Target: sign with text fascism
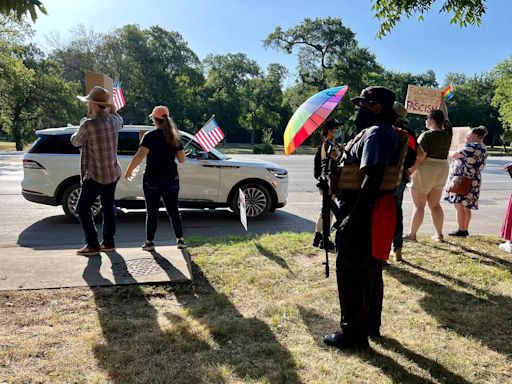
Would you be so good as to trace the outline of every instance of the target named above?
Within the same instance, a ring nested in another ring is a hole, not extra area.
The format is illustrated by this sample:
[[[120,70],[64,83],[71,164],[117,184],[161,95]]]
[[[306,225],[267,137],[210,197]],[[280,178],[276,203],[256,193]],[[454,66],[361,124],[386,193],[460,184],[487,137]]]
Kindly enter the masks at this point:
[[[239,202],[240,220],[241,222],[246,231],[248,230],[247,227],[247,222],[246,205],[246,201],[244,192],[240,189],[239,190]]]
[[[442,101],[441,91],[437,89],[412,85],[408,85],[407,95],[405,103],[406,108],[409,113],[423,115],[428,115],[431,111],[435,109],[439,109]]]

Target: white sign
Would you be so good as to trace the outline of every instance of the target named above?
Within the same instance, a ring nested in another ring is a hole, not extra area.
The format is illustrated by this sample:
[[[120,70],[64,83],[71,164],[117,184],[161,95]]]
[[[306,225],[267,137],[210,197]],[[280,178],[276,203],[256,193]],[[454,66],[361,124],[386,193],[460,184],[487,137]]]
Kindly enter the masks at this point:
[[[246,204],[245,195],[241,189],[239,189],[239,202],[238,202],[240,214],[240,220],[246,231],[247,231],[247,223]]]

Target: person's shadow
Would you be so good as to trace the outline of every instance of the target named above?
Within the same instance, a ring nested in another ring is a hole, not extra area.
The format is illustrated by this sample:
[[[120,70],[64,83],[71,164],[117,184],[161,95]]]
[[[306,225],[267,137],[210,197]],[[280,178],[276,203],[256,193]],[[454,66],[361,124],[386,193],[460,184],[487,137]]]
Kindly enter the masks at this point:
[[[382,348],[399,354],[413,362],[420,368],[428,372],[434,378],[443,383],[471,384],[461,377],[455,374],[437,362],[407,348],[395,339],[388,337],[382,337],[372,341],[379,344]],[[432,384],[432,381],[410,372],[403,366],[388,355],[382,353],[372,348],[366,351],[356,353],[359,358],[378,368],[395,383],[428,384]],[[310,333],[317,343],[320,348],[331,348],[325,346],[322,341],[324,335],[328,332],[339,328],[339,324],[313,309],[299,306],[300,314]]]
[[[139,285],[92,288],[104,340],[94,347],[94,354],[100,367],[107,372],[109,379],[114,383],[201,383],[224,382],[227,375],[270,383],[300,383],[294,360],[288,350],[282,346],[265,323],[255,318],[244,318],[225,294],[217,292],[198,266],[193,263],[194,285],[165,285],[149,288]],[[101,281],[100,271],[101,257],[91,257],[83,277],[95,282]],[[125,262],[122,255],[111,251],[108,255],[112,264],[121,265]],[[168,261],[156,252],[152,252],[154,260],[168,272]],[[152,304],[152,300],[159,300],[164,309],[158,312]],[[125,274],[119,279],[124,285],[129,281],[130,277]],[[166,305],[174,310],[165,310]]]
[[[475,294],[452,289],[434,280],[422,276],[418,273],[402,268],[388,268],[387,273],[404,285],[417,289],[421,289],[426,295],[420,300],[420,304],[426,312],[433,316],[446,328],[453,330],[463,337],[476,338],[491,349],[501,354],[510,356],[512,349],[512,298],[505,296],[493,294],[488,291],[473,286],[452,276],[407,263],[410,268],[437,278],[441,278],[457,286],[462,289],[475,292]]]

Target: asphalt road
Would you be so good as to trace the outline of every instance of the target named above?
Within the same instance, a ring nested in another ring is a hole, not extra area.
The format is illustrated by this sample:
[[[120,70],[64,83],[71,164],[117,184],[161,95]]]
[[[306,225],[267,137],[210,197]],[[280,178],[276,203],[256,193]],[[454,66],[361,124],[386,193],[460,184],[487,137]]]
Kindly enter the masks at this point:
[[[20,246],[36,249],[40,247],[63,248],[72,247],[83,244],[83,234],[79,225],[70,223],[64,215],[61,207],[46,206],[29,202],[22,197],[20,184],[23,174],[21,153],[0,153],[0,247]],[[246,155],[247,159],[254,156],[282,165],[289,171],[289,194],[287,206],[269,215],[263,220],[249,223],[249,232],[256,234],[289,231],[313,231],[320,206],[320,197],[316,189],[313,177],[313,155],[295,155],[287,157],[280,155]],[[479,211],[474,213],[469,233],[490,234],[499,235],[502,221],[512,186],[512,180],[501,168],[512,158],[490,158],[484,172]],[[186,236],[200,235],[209,236],[242,235],[245,231],[239,222],[229,210],[183,210],[182,215]],[[116,242],[123,243],[143,242],[145,213],[141,211],[119,211]],[[158,244],[174,244],[173,232],[164,212],[162,212],[156,237]],[[450,204],[442,203],[445,210],[445,233],[455,228],[455,213]],[[412,207],[410,196],[406,190],[404,202],[404,226],[408,228]],[[433,232],[428,212],[424,224],[420,230],[420,234],[429,234]]]

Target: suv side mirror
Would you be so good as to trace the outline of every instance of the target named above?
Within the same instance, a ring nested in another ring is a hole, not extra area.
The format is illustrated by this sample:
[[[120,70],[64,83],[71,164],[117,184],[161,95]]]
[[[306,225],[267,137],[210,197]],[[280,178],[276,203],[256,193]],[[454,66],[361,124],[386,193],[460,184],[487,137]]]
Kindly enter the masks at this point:
[[[198,160],[207,160],[209,157],[207,153],[203,151],[198,151],[196,154],[195,158]]]

